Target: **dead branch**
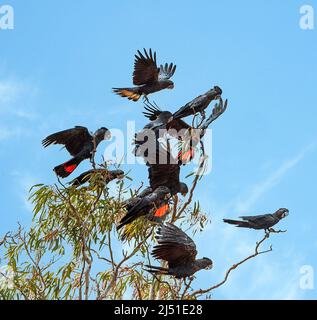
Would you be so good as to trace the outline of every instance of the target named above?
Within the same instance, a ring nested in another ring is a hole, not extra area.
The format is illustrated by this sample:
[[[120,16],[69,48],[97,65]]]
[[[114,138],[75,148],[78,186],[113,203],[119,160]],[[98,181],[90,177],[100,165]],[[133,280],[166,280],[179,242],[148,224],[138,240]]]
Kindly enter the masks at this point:
[[[199,296],[210,292],[226,283],[229,277],[230,273],[238,267],[243,264],[247,261],[256,257],[256,256],[270,252],[273,250],[272,246],[272,244],[268,250],[261,251],[259,250],[261,245],[268,239],[270,235],[270,231],[266,232],[263,238],[263,239],[256,243],[256,245],[254,253],[237,263],[231,266],[227,271],[223,280],[219,283],[207,289],[201,289],[197,290],[192,293],[191,292],[191,296]]]

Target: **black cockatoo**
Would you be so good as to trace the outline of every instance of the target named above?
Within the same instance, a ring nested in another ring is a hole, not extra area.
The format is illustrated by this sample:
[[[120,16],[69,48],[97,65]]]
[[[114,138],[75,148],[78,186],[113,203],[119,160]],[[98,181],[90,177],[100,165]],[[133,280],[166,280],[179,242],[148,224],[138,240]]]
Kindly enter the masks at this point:
[[[167,268],[146,265],[147,271],[154,274],[171,275],[179,279],[191,276],[198,271],[202,269],[211,269],[214,263],[208,258],[196,259],[197,252],[195,242],[180,229],[174,225],[168,223],[158,228],[156,239],[157,239],[158,243],[154,248],[152,252],[152,256],[157,259],[161,259],[167,262],[168,264]]]
[[[134,70],[133,75],[133,84],[138,87],[126,88],[113,88],[114,92],[123,97],[127,97],[129,100],[138,101],[142,95],[147,101],[147,95],[164,89],[171,89],[174,87],[174,83],[170,79],[173,75],[175,73],[176,67],[173,63],[162,65],[159,67],[157,66],[156,57],[156,51],[153,55],[151,48],[148,53],[144,48],[144,55],[138,50],[135,56]]]
[[[52,144],[60,144],[64,145],[67,150],[73,158],[70,160],[54,168],[55,173],[60,177],[64,178],[70,175],[77,167],[83,160],[91,158],[97,147],[101,141],[110,139],[111,135],[110,131],[107,128],[103,127],[99,129],[93,134],[90,133],[86,127],[76,126],[76,127],[55,133],[45,138],[42,142],[43,147],[46,147]]]
[[[163,111],[155,104],[145,103],[145,112],[142,112],[147,118],[151,120],[143,129],[143,130],[136,134],[135,141],[135,149],[134,154],[137,156],[142,156],[146,158],[150,158],[154,159],[152,154],[149,155],[150,152],[157,154],[157,147],[159,143],[158,140],[167,134],[183,142],[187,139],[191,138],[190,130],[191,132],[192,127],[182,120],[178,119],[173,120],[171,111]],[[179,157],[189,158],[191,159],[194,155],[194,148],[190,148],[184,152],[184,155],[180,153]],[[156,157],[154,162],[157,163]],[[149,161],[145,158],[146,162]]]
[[[168,213],[169,209],[168,201],[171,196],[170,190],[167,187],[161,186],[156,189],[150,193],[145,196],[139,198],[133,205],[129,205],[127,214],[122,218],[117,228],[117,230],[121,229],[123,226],[132,222],[136,219],[142,216],[146,216],[148,215],[160,218]]]
[[[172,195],[176,195],[177,193],[181,193],[184,197],[188,192],[188,188],[186,184],[180,181],[180,167],[182,163],[172,155],[169,141],[167,140],[165,145],[161,142],[157,144],[156,153],[157,158],[155,162],[153,161],[147,164],[149,168],[148,170],[149,176],[150,185],[153,190],[160,186],[165,186],[169,188]]]
[[[201,113],[202,116],[205,117],[205,110],[211,102],[212,101],[217,99],[221,97],[222,91],[220,87],[216,86],[214,88],[208,91],[204,94],[197,97],[193,100],[189,102],[178,110],[178,111],[173,114],[173,118],[171,119],[178,119],[186,117],[190,115],[194,115],[197,113]]]
[[[224,222],[227,223],[235,225],[238,227],[248,228],[255,229],[259,230],[260,229],[268,230],[275,225],[282,219],[286,217],[289,213],[289,210],[285,208],[281,208],[272,214],[268,214],[253,216],[244,216],[240,217],[243,221],[227,219],[223,219]]]
[[[79,186],[84,184],[89,181],[92,177],[92,176],[96,175],[96,180],[101,181],[99,182],[107,184],[111,181],[117,178],[121,180],[124,176],[124,172],[121,170],[117,170],[97,169],[93,169],[85,172],[80,175],[71,181],[70,184],[73,186]]]

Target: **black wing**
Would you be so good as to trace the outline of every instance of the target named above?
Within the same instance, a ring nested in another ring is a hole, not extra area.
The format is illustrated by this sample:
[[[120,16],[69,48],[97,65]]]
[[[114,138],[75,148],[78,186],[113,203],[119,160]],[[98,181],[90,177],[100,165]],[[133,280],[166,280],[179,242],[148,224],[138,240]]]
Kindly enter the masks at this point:
[[[191,115],[195,114],[195,113],[200,111],[201,108],[205,105],[207,100],[206,95],[200,95],[193,100],[186,104],[177,111],[174,113],[173,118],[176,119],[182,118]]]
[[[130,223],[139,217],[143,215],[144,215],[148,214],[153,207],[158,197],[157,193],[153,192],[149,194],[142,198],[137,198],[137,200],[133,206],[130,206],[126,209],[128,209],[128,213],[121,219],[119,224],[117,228],[117,230],[121,229],[126,224]]]
[[[154,101],[153,103],[148,102],[144,102],[144,107],[145,111],[143,112],[144,116],[151,120],[151,121],[155,121],[159,116],[162,112],[162,111],[157,105]]]
[[[123,202],[123,206],[128,210],[129,210],[134,206],[144,197],[152,193],[153,191],[151,187],[147,187],[139,194],[126,200]]]
[[[149,84],[154,82],[158,80],[159,70],[157,66],[156,59],[156,53],[155,51],[153,55],[151,49],[149,50],[149,54],[144,48],[144,54],[143,54],[138,50],[136,55],[135,56],[134,70],[133,77],[133,84],[136,85],[140,85]]]
[[[171,150],[169,141],[167,139],[166,143],[166,147],[162,142],[157,143],[156,154],[157,157],[155,162],[150,156],[148,165],[149,167],[148,172],[148,176],[151,188],[154,190],[160,186],[165,186],[172,190],[178,186],[180,182],[179,180],[180,172],[180,166],[177,159],[171,154]]]
[[[158,76],[159,80],[167,80],[171,78],[174,74],[176,70],[176,65],[173,65],[173,63],[170,63],[169,66],[167,62],[164,66],[162,64],[159,69],[159,74]]]
[[[180,229],[174,225],[167,223],[169,224],[164,225],[158,229],[156,238],[159,244],[155,246],[152,252],[153,257],[164,260],[168,262],[170,268],[194,262],[197,254],[196,246],[192,239],[188,236]]]
[[[176,133],[175,134],[172,130],[170,134],[174,137],[177,138],[184,135],[184,131],[190,128],[191,128],[191,126],[187,124],[187,123],[180,119],[175,119],[169,120],[172,118],[172,114],[168,111],[162,111],[158,105],[154,102],[153,103],[147,102],[144,103],[145,107],[144,106],[145,111],[143,113],[146,117],[152,121],[154,121],[158,120],[163,113],[165,113],[167,117],[164,117],[165,123],[164,122],[164,121],[157,123],[156,126],[161,126],[163,130],[165,125],[165,129],[169,130],[172,129],[178,132]]]
[[[42,142],[43,147],[46,147],[52,144],[61,144],[65,146],[67,150],[72,156],[76,156],[82,149],[84,145],[88,142],[92,141],[93,138],[86,127],[76,126],[75,128],[69,129],[52,134],[45,138]]]
[[[247,216],[241,216],[240,218],[243,220],[253,222],[257,224],[266,224],[276,220],[276,218],[271,214],[263,214],[265,215]]]
[[[155,189],[159,187],[160,186],[165,186],[172,190],[179,185],[180,166],[177,164],[150,164],[149,167],[148,171],[149,181],[152,188]]]
[[[189,115],[193,115],[204,110],[206,108],[207,108],[211,101],[215,99],[220,96],[221,96],[222,92],[221,88],[220,88],[216,86],[215,87],[204,94],[200,95],[189,102],[182,107],[176,112],[174,114],[172,118],[177,119],[189,116]]]

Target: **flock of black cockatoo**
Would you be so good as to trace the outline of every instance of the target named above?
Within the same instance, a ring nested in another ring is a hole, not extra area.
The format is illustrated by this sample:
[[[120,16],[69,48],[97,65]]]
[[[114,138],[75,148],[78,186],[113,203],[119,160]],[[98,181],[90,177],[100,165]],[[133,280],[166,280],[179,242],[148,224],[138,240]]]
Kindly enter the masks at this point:
[[[143,115],[150,120],[140,132],[135,135],[134,142],[134,153],[136,157],[143,157],[148,169],[149,185],[141,193],[123,202],[127,212],[117,226],[117,231],[142,216],[146,217],[152,221],[159,224],[156,237],[158,244],[153,248],[152,256],[166,262],[165,267],[147,266],[146,270],[154,274],[170,275],[179,278],[185,278],[202,269],[210,269],[214,263],[208,258],[196,259],[197,252],[195,243],[189,236],[173,224],[163,222],[170,210],[170,202],[173,196],[179,193],[184,196],[189,192],[188,186],[180,180],[181,167],[192,160],[196,150],[209,125],[221,115],[227,109],[227,100],[223,101],[221,88],[216,86],[186,104],[174,113],[167,110],[163,112],[155,103],[148,100],[148,95],[164,89],[172,89],[175,85],[170,79],[176,71],[176,65],[167,63],[158,67],[156,59],[156,53],[144,49],[144,53],[138,51],[135,57],[133,80],[135,87],[113,88],[114,93],[133,101],[138,101],[142,95],[145,109]],[[105,127],[98,129],[94,134],[90,133],[86,127],[77,126],[73,128],[58,132],[50,135],[42,141],[44,147],[54,144],[64,145],[72,158],[66,162],[55,167],[54,170],[57,176],[63,178],[68,177],[79,165],[82,161],[88,159],[93,160],[97,148],[100,142],[111,138],[111,132]],[[245,216],[238,220],[224,219],[224,222],[240,227],[273,231],[272,227],[288,214],[288,209],[282,208],[272,214],[253,216]],[[94,165],[92,170],[86,171],[70,182],[72,186],[78,187],[90,181],[95,174],[106,184],[112,180],[123,178],[125,173],[121,170],[109,170],[105,168],[96,169]],[[195,117],[200,114],[200,124],[195,128],[187,123],[182,119],[191,115]],[[173,155],[172,148],[170,142],[170,138],[177,139],[181,148],[177,155]],[[212,101],[218,101],[213,108],[210,116],[206,119],[206,110]]]

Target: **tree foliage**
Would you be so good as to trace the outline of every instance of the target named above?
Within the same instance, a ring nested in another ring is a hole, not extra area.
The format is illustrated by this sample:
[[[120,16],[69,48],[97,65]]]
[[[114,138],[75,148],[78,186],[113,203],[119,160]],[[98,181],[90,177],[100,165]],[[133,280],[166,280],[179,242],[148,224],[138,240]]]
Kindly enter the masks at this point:
[[[118,233],[115,227],[125,213],[124,198],[137,195],[141,188],[134,190],[126,188],[123,180],[118,181],[116,191],[112,196],[99,175],[95,174],[91,177],[89,185],[78,188],[64,185],[59,181],[53,185],[35,185],[30,191],[30,200],[35,208],[31,227],[26,230],[20,226],[17,231],[7,233],[0,242],[1,254],[1,263],[9,266],[14,276],[7,280],[7,285],[0,286],[0,299],[98,299],[196,299],[200,297],[209,298],[212,291],[227,281],[230,272],[242,263],[264,252],[259,251],[260,245],[268,238],[269,234],[256,246],[255,253],[230,268],[222,282],[207,289],[195,290],[191,287],[196,277],[184,280],[177,280],[171,277],[154,276],[143,270],[143,264],[151,264],[151,248],[155,240],[155,224],[144,217],[138,219]],[[195,174],[187,200],[182,200],[174,196],[168,220],[173,223],[177,223],[194,234],[203,231],[210,219],[201,211],[199,202],[192,202],[195,188],[200,179],[200,174]],[[205,158],[202,157],[199,169],[203,170]],[[8,276],[2,273],[2,279]]]

